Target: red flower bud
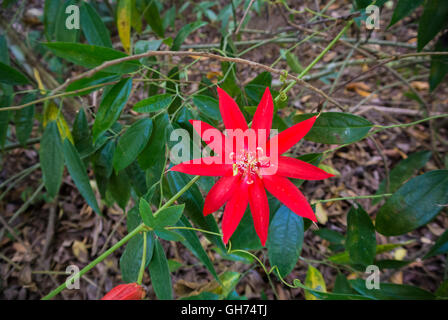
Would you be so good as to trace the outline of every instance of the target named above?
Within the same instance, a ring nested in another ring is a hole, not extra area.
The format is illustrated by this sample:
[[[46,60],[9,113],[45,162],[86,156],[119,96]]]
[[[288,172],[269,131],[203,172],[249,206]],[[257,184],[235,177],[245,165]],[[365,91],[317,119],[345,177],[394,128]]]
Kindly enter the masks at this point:
[[[145,296],[145,292],[144,288],[136,283],[131,283],[127,284],[122,284],[115,287],[106,294],[101,300],[142,300]]]

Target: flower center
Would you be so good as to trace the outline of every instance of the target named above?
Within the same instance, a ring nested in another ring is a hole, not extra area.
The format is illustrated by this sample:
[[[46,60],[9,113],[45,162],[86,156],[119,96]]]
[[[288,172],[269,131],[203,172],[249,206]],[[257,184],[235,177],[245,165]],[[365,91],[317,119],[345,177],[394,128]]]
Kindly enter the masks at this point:
[[[239,174],[243,176],[244,181],[248,184],[252,184],[254,181],[255,175],[258,175],[261,179],[260,169],[271,166],[269,158],[265,156],[264,151],[261,147],[258,147],[256,152],[242,149],[236,154],[232,152],[229,156],[234,161],[233,168],[233,175],[235,176]]]

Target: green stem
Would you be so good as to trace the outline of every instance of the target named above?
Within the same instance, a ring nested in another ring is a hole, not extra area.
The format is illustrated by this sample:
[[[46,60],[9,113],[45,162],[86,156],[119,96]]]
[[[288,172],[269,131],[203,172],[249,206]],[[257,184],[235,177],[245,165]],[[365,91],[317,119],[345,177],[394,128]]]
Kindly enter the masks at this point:
[[[143,234],[143,246],[142,259],[138,277],[137,282],[137,284],[141,285],[144,273],[146,262],[147,241],[147,234],[145,231]]]
[[[116,250],[120,247],[126,243],[132,238],[141,232],[149,229],[143,222],[133,230],[127,235],[106,251],[97,258],[90,263],[85,267],[74,277],[72,279],[80,278],[94,267],[105,259]],[[154,213],[154,217],[162,210],[168,207],[193,185],[201,176],[196,176],[180,190],[161,207]],[[58,294],[67,287],[67,282],[65,282],[41,299],[44,300],[48,300],[52,298]]]
[[[349,197],[345,197],[328,199],[318,200],[313,203],[323,203],[337,201],[346,200],[365,199],[370,199],[386,197],[392,196],[392,193],[385,193],[387,194],[373,195],[357,196]]]
[[[298,75],[297,80],[290,82],[286,88],[282,91],[283,94],[287,93],[292,87],[310,71],[323,57],[337,42],[348,29],[351,25],[353,22],[353,20],[350,20],[340,32],[327,46],[302,72]],[[280,93],[275,99],[276,103],[279,100],[282,95]]]

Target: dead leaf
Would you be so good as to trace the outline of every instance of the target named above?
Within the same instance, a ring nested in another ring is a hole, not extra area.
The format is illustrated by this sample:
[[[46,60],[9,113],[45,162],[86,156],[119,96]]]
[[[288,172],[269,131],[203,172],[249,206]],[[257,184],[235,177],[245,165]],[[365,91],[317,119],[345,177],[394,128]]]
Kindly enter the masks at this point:
[[[72,246],[72,249],[73,253],[78,260],[82,262],[87,262],[88,260],[88,252],[85,243],[81,241],[75,240]]]
[[[401,271],[395,273],[391,276],[390,281],[395,284],[403,284],[403,272]]]
[[[428,82],[424,81],[413,81],[410,83],[413,88],[420,91],[427,90],[429,89],[429,85]]]
[[[326,224],[328,220],[328,216],[326,211],[323,207],[321,203],[316,203],[315,212],[318,222],[324,225]]]

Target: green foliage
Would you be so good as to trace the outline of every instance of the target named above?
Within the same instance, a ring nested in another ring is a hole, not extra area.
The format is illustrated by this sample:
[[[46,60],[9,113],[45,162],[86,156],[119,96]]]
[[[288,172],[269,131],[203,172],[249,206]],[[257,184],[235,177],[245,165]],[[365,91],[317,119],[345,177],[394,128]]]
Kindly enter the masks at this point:
[[[153,256],[149,265],[149,269],[151,280],[152,286],[156,294],[158,299],[165,300],[172,300],[172,289],[171,278],[168,263],[162,246],[159,240],[155,240],[154,251]]]
[[[269,226],[268,240],[267,244],[269,260],[272,266],[277,266],[281,276],[284,277],[288,275],[293,269],[297,262],[302,249],[304,234],[303,218],[298,216],[286,207],[285,206],[281,206],[276,213]]]
[[[441,205],[448,202],[448,170],[435,170],[413,178],[396,191],[379,210],[376,219],[375,227],[378,232],[384,235],[400,235],[406,233],[426,224],[434,218],[443,208]]]

